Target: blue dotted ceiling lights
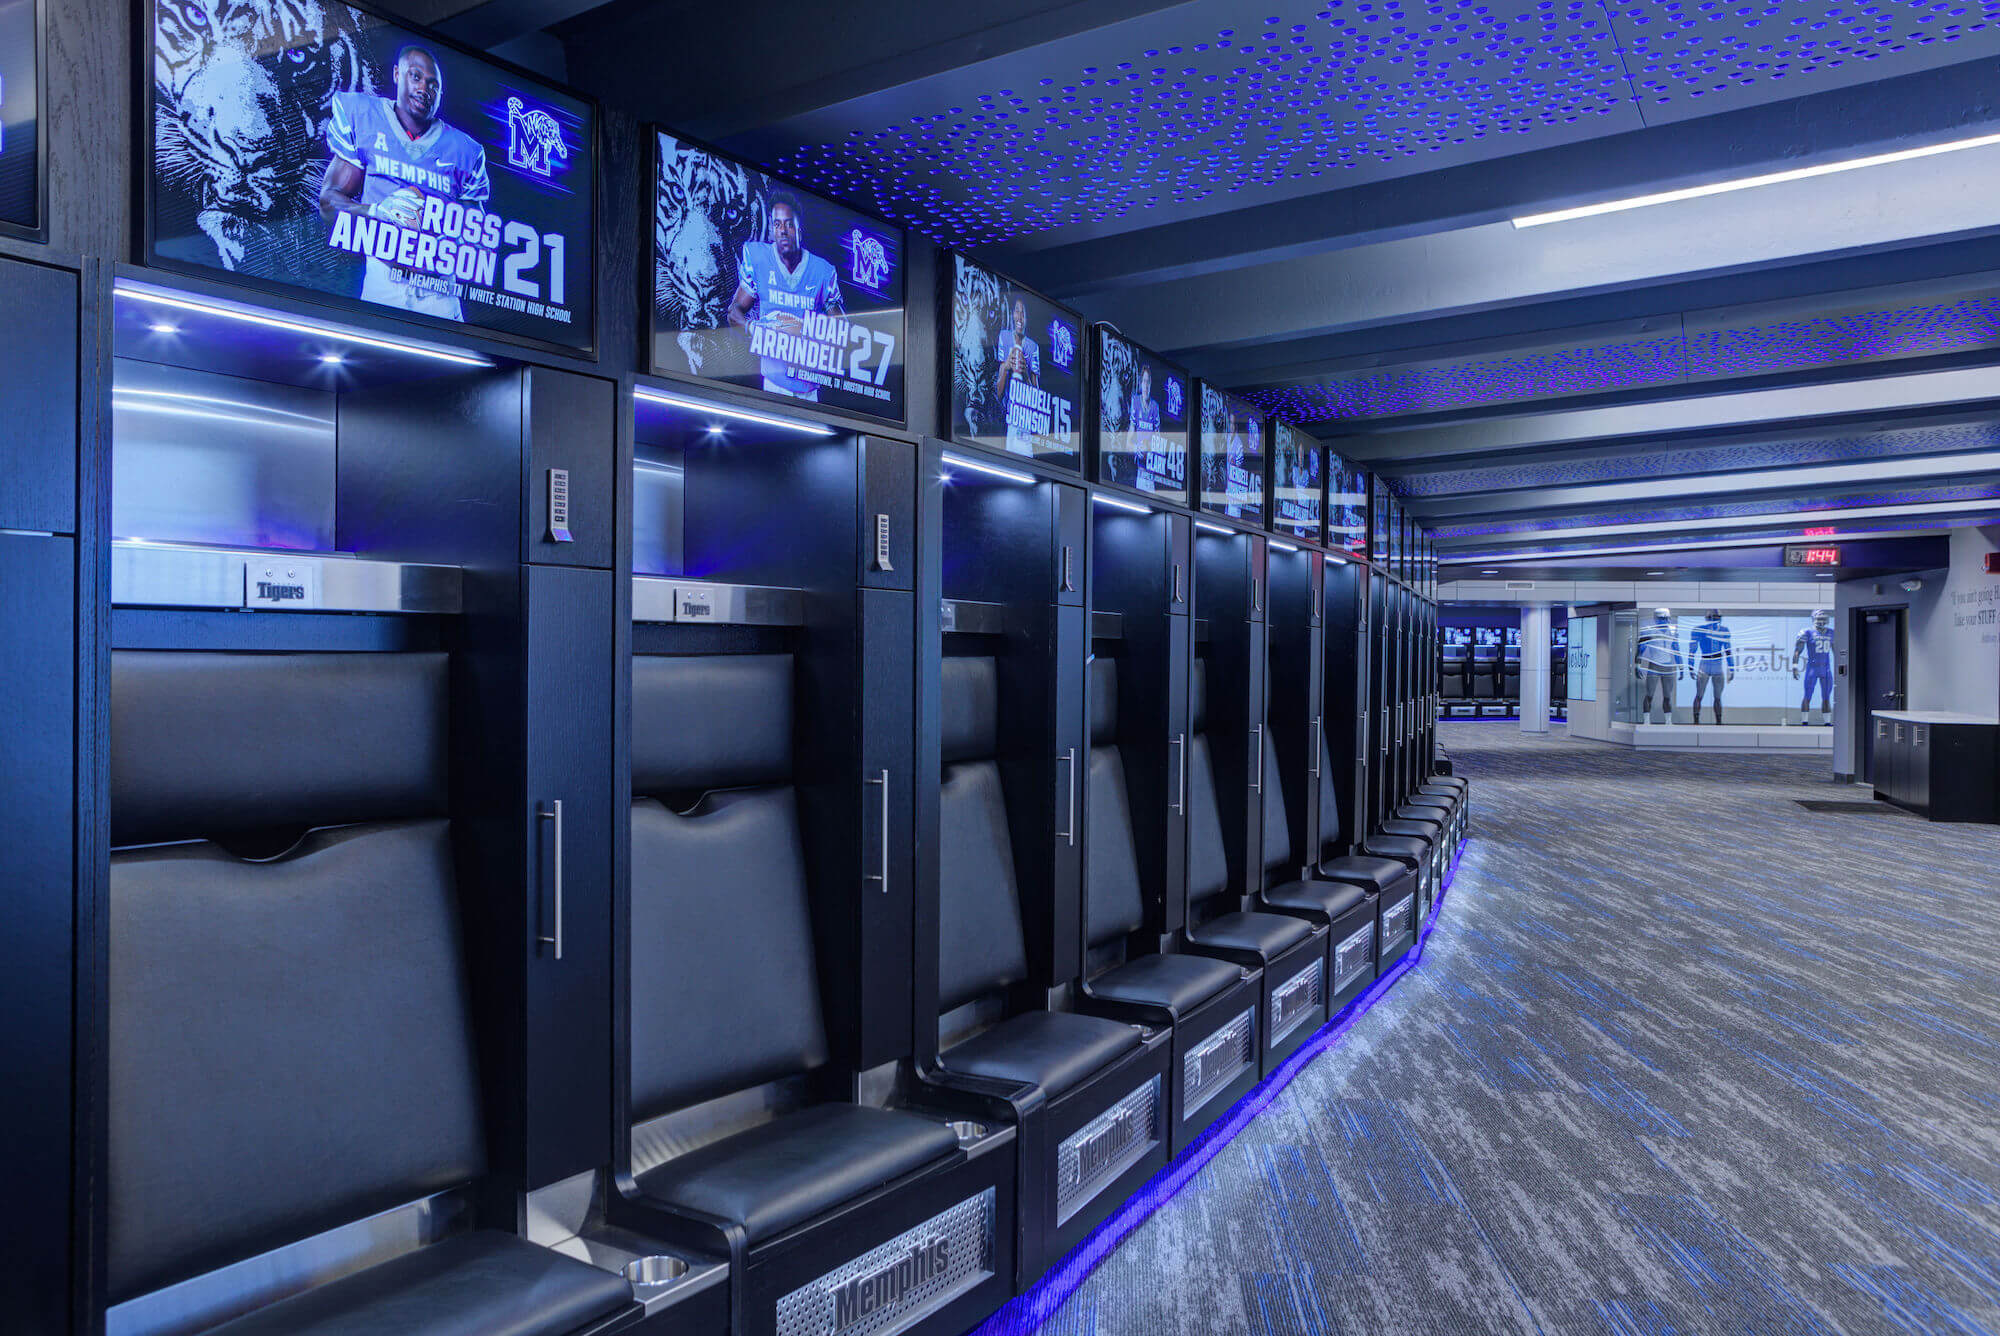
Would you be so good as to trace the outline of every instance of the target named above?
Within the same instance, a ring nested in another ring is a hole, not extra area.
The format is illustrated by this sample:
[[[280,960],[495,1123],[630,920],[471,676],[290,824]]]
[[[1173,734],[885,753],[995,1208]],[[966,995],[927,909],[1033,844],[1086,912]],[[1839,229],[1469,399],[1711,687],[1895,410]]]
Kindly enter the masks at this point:
[[[1358,421],[1409,414],[1447,412],[1548,398],[1781,373],[1899,357],[1943,354],[2000,346],[2000,292],[1984,291],[1941,300],[1864,310],[1840,310],[1776,320],[1706,328],[1579,347],[1357,371],[1316,382],[1246,391],[1246,397],[1270,412],[1301,424]]]
[[[814,187],[863,202],[951,246],[978,247],[1077,223],[1097,222],[1320,177],[1331,187],[1349,169],[1401,162],[1508,136],[1534,136],[1623,112],[1618,128],[1638,125],[1647,105],[1684,104],[1725,90],[1790,79],[1962,38],[2000,22],[2000,0],[1515,0],[1491,5],[1468,0],[1332,0],[1248,26],[1190,31],[1182,43],[1152,45],[1097,64],[1056,67],[886,123],[851,128],[843,139],[802,144],[772,165]]]

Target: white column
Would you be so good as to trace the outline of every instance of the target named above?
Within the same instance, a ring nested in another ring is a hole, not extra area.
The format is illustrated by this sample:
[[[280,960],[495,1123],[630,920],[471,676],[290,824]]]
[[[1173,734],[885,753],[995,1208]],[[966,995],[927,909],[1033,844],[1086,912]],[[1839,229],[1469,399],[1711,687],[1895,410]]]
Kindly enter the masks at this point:
[[[1551,612],[1549,604],[1523,605],[1521,612],[1521,665],[1519,691],[1521,728],[1524,733],[1547,733],[1549,729],[1550,703]]]

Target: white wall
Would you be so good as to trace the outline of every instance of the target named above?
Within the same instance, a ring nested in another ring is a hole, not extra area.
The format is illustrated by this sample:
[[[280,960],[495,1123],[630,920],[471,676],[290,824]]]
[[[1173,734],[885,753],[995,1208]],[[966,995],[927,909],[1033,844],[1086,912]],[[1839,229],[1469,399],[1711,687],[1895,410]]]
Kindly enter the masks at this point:
[[[1836,616],[1839,679],[1836,690],[1844,693],[1853,679],[1849,641],[1851,610],[1875,606],[1908,606],[1909,666],[1908,709],[1945,710],[1985,715],[2000,714],[2000,577],[1984,573],[1985,556],[2000,549],[2000,526],[1954,529],[1950,536],[1950,567],[1922,574],[1923,587],[1912,594],[1901,589],[1901,577],[1843,582],[1837,587]],[[1834,770],[1848,776],[1856,771],[1853,709],[1837,712],[1834,739]]]

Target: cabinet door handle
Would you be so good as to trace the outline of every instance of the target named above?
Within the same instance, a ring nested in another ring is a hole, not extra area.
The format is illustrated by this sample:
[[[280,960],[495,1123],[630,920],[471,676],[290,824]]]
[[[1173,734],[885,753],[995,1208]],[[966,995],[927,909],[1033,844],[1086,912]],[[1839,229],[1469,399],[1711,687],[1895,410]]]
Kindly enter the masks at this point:
[[[554,959],[560,961],[563,957],[564,926],[563,847],[564,821],[562,800],[552,800],[547,808],[537,811],[538,818],[550,821],[552,826],[553,860],[553,935],[540,935],[539,942],[552,945]]]
[[[1311,778],[1321,778],[1322,771],[1320,759],[1323,745],[1323,717],[1315,716],[1313,722]]]
[[[1175,562],[1173,566],[1173,580],[1172,603],[1179,604],[1184,602],[1182,586],[1183,569],[1181,563]]]
[[[1175,790],[1176,797],[1172,809],[1176,814],[1185,815],[1186,809],[1186,789],[1187,771],[1186,734],[1184,733],[1172,740],[1171,745],[1177,748],[1178,763]]]
[[[1252,788],[1255,793],[1262,794],[1262,773],[1264,766],[1264,745],[1266,728],[1262,724],[1253,727],[1257,738],[1255,769],[1255,777]]]
[[[878,881],[885,895],[889,893],[890,836],[890,772],[886,768],[879,771],[876,776],[864,780],[865,785],[879,785],[882,790],[882,802],[879,845],[880,872],[876,874],[864,874],[863,881]]]
[[[1066,808],[1066,829],[1057,833],[1057,838],[1066,840],[1069,846],[1074,847],[1076,843],[1076,772],[1077,750],[1073,747],[1058,755],[1057,760],[1066,764],[1068,773],[1068,794]]]

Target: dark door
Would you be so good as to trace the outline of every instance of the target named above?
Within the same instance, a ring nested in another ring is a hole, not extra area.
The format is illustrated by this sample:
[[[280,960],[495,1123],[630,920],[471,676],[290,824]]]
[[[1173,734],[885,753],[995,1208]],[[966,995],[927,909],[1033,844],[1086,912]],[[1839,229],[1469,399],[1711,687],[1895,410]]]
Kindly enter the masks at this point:
[[[1902,709],[1906,703],[1906,609],[1898,608],[1857,612],[1860,680],[1856,694],[1860,703],[1856,729],[1862,743],[1860,778],[1874,781],[1874,754],[1876,731],[1871,724],[1873,711]]]

